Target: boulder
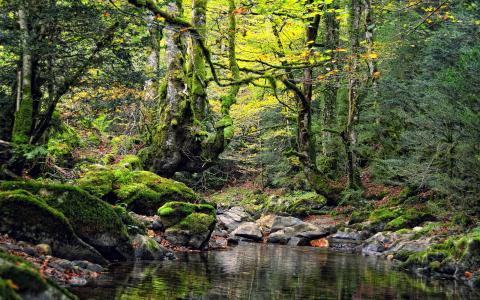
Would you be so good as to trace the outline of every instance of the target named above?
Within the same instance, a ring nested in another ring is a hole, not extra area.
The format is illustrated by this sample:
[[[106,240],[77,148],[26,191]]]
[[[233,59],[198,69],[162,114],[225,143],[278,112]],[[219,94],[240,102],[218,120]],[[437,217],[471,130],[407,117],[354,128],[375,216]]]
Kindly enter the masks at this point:
[[[290,227],[298,224],[305,223],[299,219],[294,217],[290,217],[276,216],[273,221],[273,223],[270,231],[271,233],[287,228],[285,227]]]
[[[229,209],[217,215],[218,225],[222,228],[226,229],[229,233],[236,229],[239,226],[244,222],[250,218],[250,215],[241,207],[236,206]]]
[[[245,222],[239,226],[233,231],[230,234],[229,239],[232,240],[238,240],[238,238],[243,238],[254,241],[261,241],[262,239],[262,234],[257,224],[253,222]]]
[[[17,182],[6,182],[0,185],[0,189],[6,190],[17,189],[21,189],[26,190],[36,195],[51,207],[61,212],[69,221],[76,234],[83,240],[99,251],[102,255],[108,259],[117,260],[125,260],[133,257],[133,249],[130,243],[127,231],[127,227],[122,223],[122,219],[117,213],[111,205],[91,195],[85,191],[77,187],[63,184],[49,184],[33,181]]]
[[[33,299],[42,299],[63,300],[76,299],[78,298],[65,289],[61,288],[51,280],[41,275],[36,268],[25,260],[10,255],[0,250],[0,298],[8,300]]]
[[[297,244],[307,245],[311,239],[301,235],[307,232],[317,232],[318,228],[313,224],[307,223],[300,221],[300,223],[290,227],[286,227],[283,229],[274,232],[270,234],[267,241],[270,243],[276,243],[285,244],[289,243],[291,238],[296,237],[300,239]]]
[[[36,244],[46,244],[50,245],[53,255],[71,260],[78,259],[82,259],[91,261],[102,264],[108,263],[99,252],[79,238],[69,222],[61,212],[45,204],[45,202],[24,190],[16,190],[14,191],[0,192],[0,226],[0,232],[8,234],[14,238],[20,240],[24,240]]]
[[[368,236],[368,232],[364,231],[348,230],[338,231],[334,234],[328,237],[328,242],[330,247],[334,248],[340,251],[351,252],[357,252],[361,251],[362,247],[362,242]]]
[[[207,246],[216,221],[214,216],[203,213],[192,213],[178,223],[168,228],[165,232],[165,237],[171,244],[188,247],[194,249],[205,249]]]
[[[167,255],[170,251],[161,245],[154,239],[144,235],[137,234],[132,238],[132,242],[134,250],[134,254],[135,260],[157,260],[164,259],[172,255]]]
[[[170,201],[193,202],[199,198],[195,192],[182,183],[156,175],[158,174],[147,171],[132,170],[122,165],[123,166],[115,166],[103,169],[98,169],[89,171],[81,178],[76,182],[80,187],[108,202],[113,204],[121,202],[127,204],[128,209],[142,215],[154,215],[159,207]]]
[[[160,217],[160,221],[166,230],[165,231],[165,238],[174,245],[183,246],[195,249],[203,249],[207,247],[211,235],[216,223],[216,216],[215,209],[213,206],[206,204],[195,204],[180,202],[169,202],[158,209],[158,214]]]
[[[179,223],[182,220],[188,216],[193,213],[201,213],[209,215],[214,216],[216,215],[214,207],[208,204],[195,204],[183,202],[173,201],[165,204],[158,209],[157,213],[159,217],[159,221],[165,229]]]

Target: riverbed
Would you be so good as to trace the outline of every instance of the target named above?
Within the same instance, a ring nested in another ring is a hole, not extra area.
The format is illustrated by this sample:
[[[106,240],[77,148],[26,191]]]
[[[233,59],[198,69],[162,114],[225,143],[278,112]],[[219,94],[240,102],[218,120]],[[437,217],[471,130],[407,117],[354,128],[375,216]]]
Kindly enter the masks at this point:
[[[178,254],[178,260],[115,264],[93,284],[72,290],[82,299],[119,299],[124,300],[129,299],[480,299],[480,293],[462,284],[451,281],[426,279],[395,270],[387,260],[353,254],[347,254],[309,247],[294,247],[266,244],[243,243],[228,250]]]

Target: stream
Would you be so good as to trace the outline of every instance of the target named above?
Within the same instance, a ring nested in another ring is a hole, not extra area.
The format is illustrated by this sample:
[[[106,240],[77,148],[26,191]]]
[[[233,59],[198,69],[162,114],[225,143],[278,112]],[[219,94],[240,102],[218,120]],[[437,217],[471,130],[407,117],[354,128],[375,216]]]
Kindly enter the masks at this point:
[[[162,261],[114,264],[92,285],[71,289],[82,299],[262,299],[480,299],[480,293],[460,283],[444,280],[429,280],[392,269],[391,265],[385,260],[353,254],[344,254],[311,247],[294,247],[266,244],[255,244],[243,243],[228,250],[178,254],[178,259],[173,261]]]

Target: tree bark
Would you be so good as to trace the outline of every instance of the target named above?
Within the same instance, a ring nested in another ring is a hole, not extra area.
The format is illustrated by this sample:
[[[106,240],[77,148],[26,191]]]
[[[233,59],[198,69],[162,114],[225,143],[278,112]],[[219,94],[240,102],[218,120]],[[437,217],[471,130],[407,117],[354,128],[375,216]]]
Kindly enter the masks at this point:
[[[360,0],[351,0],[351,11],[350,15],[351,19],[350,24],[350,54],[349,71],[348,94],[347,105],[348,109],[345,130],[342,135],[342,137],[347,155],[347,166],[346,170],[347,174],[347,186],[350,188],[357,188],[361,186],[361,182],[357,164],[356,154],[354,148],[357,142],[357,134],[355,130],[355,126],[358,121],[359,113],[359,105],[360,95],[358,74],[359,72],[359,63],[360,43],[361,5]]]
[[[16,143],[28,143],[33,125],[33,110],[32,87],[32,57],[30,41],[31,39],[29,29],[28,15],[26,9],[26,3],[23,1],[18,12],[18,20],[21,32],[22,60],[22,65],[20,75],[21,81],[17,84],[22,87],[19,90],[21,95],[16,97],[20,100],[19,104],[17,101],[17,110],[15,113],[14,123],[12,135],[12,141]]]
[[[325,6],[324,10],[325,40],[325,48],[331,52],[329,52],[332,63],[328,66],[333,70],[339,70],[338,55],[336,49],[339,48],[339,39],[340,33],[339,22],[336,18],[335,9],[339,9],[338,1],[334,1],[330,4]],[[337,77],[332,78],[328,78],[323,90],[324,96],[324,100],[322,114],[323,129],[332,129],[336,126],[337,91],[339,83]],[[331,159],[330,168],[335,170],[336,166],[337,158],[336,152],[332,143],[332,133],[327,130],[324,130],[322,134],[322,151],[325,156]]]

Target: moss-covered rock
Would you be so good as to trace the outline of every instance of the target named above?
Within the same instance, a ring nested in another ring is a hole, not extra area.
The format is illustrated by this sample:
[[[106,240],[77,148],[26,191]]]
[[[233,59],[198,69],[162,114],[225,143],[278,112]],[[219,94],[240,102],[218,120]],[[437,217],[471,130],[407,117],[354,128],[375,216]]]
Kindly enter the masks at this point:
[[[201,249],[208,245],[208,241],[216,223],[216,217],[215,208],[208,204],[195,204],[180,202],[169,202],[158,209],[158,213],[161,222],[166,229],[165,234],[167,240],[172,244],[184,246],[196,249]]]
[[[22,182],[7,182],[0,184],[0,190],[6,190],[19,189],[26,190],[34,194],[43,199],[46,204],[62,213],[69,221],[77,235],[96,249],[105,257],[109,259],[126,259],[133,256],[133,249],[130,245],[127,229],[120,218],[111,205],[91,195],[85,191],[77,187],[63,184],[49,184],[33,181],[24,181]]]
[[[11,256],[0,250],[0,299],[10,300],[23,299],[76,299],[78,298],[66,290],[61,288],[52,281],[40,275],[38,271],[32,265],[20,258]]]
[[[173,201],[165,204],[159,208],[157,213],[160,217],[160,220],[164,227],[167,228],[179,223],[180,221],[188,216],[193,213],[201,213],[209,215],[215,217],[215,208],[208,204],[194,204],[183,202]]]
[[[326,204],[326,199],[324,196],[317,194],[313,192],[309,192],[302,195],[294,199],[292,203],[287,207],[287,212],[293,215],[300,216],[307,216],[307,215],[319,213]]]
[[[184,184],[173,180],[161,177],[149,171],[132,171],[123,167],[119,167],[102,170],[95,170],[87,172],[76,184],[93,194],[113,204],[121,202],[128,205],[128,209],[140,214],[151,215],[155,214],[158,208],[169,201],[177,201],[192,202],[199,198],[194,192]]]
[[[116,164],[119,166],[127,168],[131,170],[142,170],[142,162],[140,158],[138,156],[134,155],[126,155]]]
[[[73,260],[78,259],[82,259],[91,261],[102,264],[106,263],[106,261],[99,252],[80,239],[74,231],[70,223],[60,211],[49,206],[42,200],[24,190],[14,190],[12,191],[0,192],[0,226],[0,232],[7,233],[14,238],[27,241],[35,244],[44,243],[50,245],[54,256],[60,257]]]
[[[478,270],[480,267],[480,226],[465,234],[458,236],[452,236],[440,243],[431,245],[427,250],[409,255],[407,259],[401,264],[402,268],[408,269],[423,268],[429,271],[444,273],[451,275],[458,274],[458,276],[463,276],[464,272]]]
[[[416,209],[412,208],[404,211],[401,215],[390,221],[385,226],[384,230],[394,231],[399,230],[405,228],[411,228],[420,224],[427,221],[431,221],[435,220],[434,216],[429,213],[420,211]]]
[[[196,249],[202,249],[207,246],[211,233],[213,230],[216,222],[216,218],[209,214],[194,212],[183,219],[178,223],[168,228],[165,232],[166,239],[172,244],[184,246]]]

